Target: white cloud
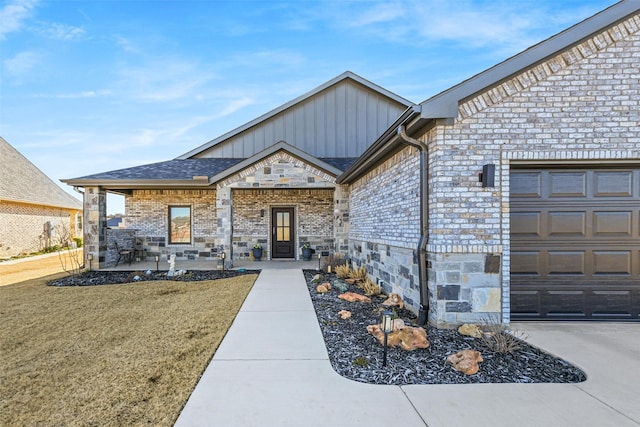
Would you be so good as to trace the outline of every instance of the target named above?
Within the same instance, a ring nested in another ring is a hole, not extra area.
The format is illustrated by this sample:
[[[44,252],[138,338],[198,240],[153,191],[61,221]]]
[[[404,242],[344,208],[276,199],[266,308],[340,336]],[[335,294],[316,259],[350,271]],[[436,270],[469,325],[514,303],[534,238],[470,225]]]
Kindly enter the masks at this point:
[[[19,53],[12,58],[7,59],[3,61],[3,69],[7,76],[18,77],[28,72],[37,66],[41,62],[41,58],[39,54],[31,51],[25,51]]]
[[[82,99],[91,98],[104,97],[112,95],[112,92],[109,90],[88,90],[75,93],[41,94],[36,94],[32,96],[32,98],[51,99]]]
[[[145,102],[174,101],[187,98],[194,99],[198,96],[198,90],[215,76],[206,68],[194,63],[176,58],[166,58],[153,60],[137,65],[126,65],[120,66],[117,72],[121,78],[118,84],[121,88],[123,95]]]
[[[0,40],[2,40],[10,33],[19,31],[23,26],[25,21],[32,16],[32,12],[38,2],[37,0],[16,0],[11,2],[10,2],[0,9]]]
[[[83,28],[74,26],[57,23],[53,23],[51,24],[43,24],[39,31],[40,34],[45,37],[57,40],[62,40],[66,41],[70,40],[79,39],[85,35],[85,31]]]

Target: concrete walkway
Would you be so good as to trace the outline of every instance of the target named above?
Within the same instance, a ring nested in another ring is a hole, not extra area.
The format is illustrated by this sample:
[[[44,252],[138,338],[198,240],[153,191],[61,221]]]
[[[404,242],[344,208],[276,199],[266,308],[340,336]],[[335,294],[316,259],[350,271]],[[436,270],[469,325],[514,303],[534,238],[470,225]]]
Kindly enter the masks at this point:
[[[529,342],[570,361],[586,371],[589,380],[580,384],[501,384],[384,386],[358,383],[341,377],[332,369],[313,307],[299,266],[282,264],[278,269],[263,269],[229,331],[179,417],[175,426],[448,426],[591,426],[640,427],[640,371],[638,367],[640,348],[640,324],[560,323],[521,323],[513,326],[529,335]]]

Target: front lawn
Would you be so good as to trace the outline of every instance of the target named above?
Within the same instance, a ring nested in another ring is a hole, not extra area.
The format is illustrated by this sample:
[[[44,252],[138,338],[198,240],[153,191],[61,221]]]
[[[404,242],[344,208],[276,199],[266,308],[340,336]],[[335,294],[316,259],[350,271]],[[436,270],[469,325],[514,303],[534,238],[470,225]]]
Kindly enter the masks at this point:
[[[172,426],[175,420],[231,324],[257,277],[254,273],[232,278],[194,282],[158,281],[119,285],[76,287],[46,287],[46,278],[0,287],[0,425],[12,426],[23,425],[139,425]]]

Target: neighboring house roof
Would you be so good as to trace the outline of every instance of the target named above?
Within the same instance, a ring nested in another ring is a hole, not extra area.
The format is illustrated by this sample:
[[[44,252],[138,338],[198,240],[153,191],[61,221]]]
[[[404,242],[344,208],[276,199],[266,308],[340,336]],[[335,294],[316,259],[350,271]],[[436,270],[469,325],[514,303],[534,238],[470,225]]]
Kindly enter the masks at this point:
[[[0,165],[0,200],[62,208],[78,210],[82,210],[82,202],[66,192],[12,146],[4,138],[0,137],[0,157],[2,161]]]
[[[107,219],[107,227],[119,227],[123,219],[122,217],[113,217],[115,218],[111,218]]]
[[[349,183],[366,173],[370,168],[390,153],[399,149],[403,144],[398,134],[400,128],[405,128],[408,135],[414,135],[421,132],[427,127],[436,125],[437,120],[445,120],[445,123],[457,117],[459,104],[484,92],[552,57],[570,49],[584,40],[617,24],[640,12],[640,0],[624,0],[569,28],[492,67],[424,101],[418,107],[409,107],[401,117],[395,122],[337,179],[337,183]]]

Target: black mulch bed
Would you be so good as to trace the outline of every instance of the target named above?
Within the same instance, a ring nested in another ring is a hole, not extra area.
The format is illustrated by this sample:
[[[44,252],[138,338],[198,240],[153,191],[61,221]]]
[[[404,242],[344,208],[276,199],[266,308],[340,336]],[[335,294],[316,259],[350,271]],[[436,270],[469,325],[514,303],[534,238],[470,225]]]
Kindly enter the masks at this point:
[[[166,272],[162,272],[150,271],[150,275],[145,271],[88,271],[76,276],[68,276],[58,279],[52,280],[47,282],[47,286],[92,286],[129,283],[137,281],[168,280],[189,282],[194,281],[214,280],[218,279],[234,277],[245,274],[258,274],[261,270],[251,270],[241,269],[239,270],[190,270],[186,274],[169,278]]]
[[[333,368],[342,376],[359,382],[396,385],[421,384],[513,383],[575,383],[587,380],[585,373],[563,360],[550,355],[524,342],[521,348],[510,354],[492,353],[480,339],[464,336],[453,330],[441,330],[430,327],[425,327],[430,345],[428,349],[418,349],[410,352],[395,348],[388,348],[387,367],[383,367],[383,348],[374,337],[365,331],[368,325],[380,323],[379,308],[385,298],[372,298],[372,303],[352,303],[336,298],[341,292],[335,285],[337,277],[333,274],[324,274],[324,280],[332,283],[332,289],[326,294],[317,294],[312,278],[319,272],[313,270],[304,270],[305,277]],[[480,350],[483,360],[476,375],[463,375],[446,362],[446,357],[464,349]],[[396,309],[398,316],[404,320],[405,324],[415,326],[416,317],[406,309]],[[352,318],[342,320],[338,313],[342,309],[352,311]],[[348,291],[364,294],[357,286],[349,285]]]

